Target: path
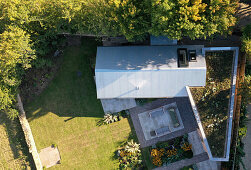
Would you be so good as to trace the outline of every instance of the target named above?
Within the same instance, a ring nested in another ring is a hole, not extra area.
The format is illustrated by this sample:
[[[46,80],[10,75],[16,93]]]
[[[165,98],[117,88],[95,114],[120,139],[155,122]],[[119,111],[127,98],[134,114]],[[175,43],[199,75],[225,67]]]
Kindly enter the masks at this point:
[[[244,150],[246,154],[244,158],[243,157],[243,161],[245,165],[247,170],[251,169],[251,141],[250,143],[251,139],[251,121],[249,121],[247,127],[248,125],[247,130],[246,138],[245,136],[243,140],[244,144]],[[248,118],[251,119],[251,104],[249,104],[248,107]]]

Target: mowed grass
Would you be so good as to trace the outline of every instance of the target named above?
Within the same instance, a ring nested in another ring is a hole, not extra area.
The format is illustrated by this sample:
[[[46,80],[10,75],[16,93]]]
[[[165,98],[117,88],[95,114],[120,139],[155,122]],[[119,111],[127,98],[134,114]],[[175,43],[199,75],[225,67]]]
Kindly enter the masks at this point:
[[[118,160],[114,158],[114,153],[123,142],[127,141],[131,131],[130,125],[127,119],[108,125],[97,126],[96,124],[104,115],[100,101],[96,97],[96,92],[94,80],[91,70],[89,60],[91,57],[95,57],[97,44],[96,41],[89,39],[85,39],[80,47],[69,47],[64,52],[63,62],[59,71],[53,80],[44,92],[31,103],[25,106],[28,118],[35,140],[38,151],[53,144],[58,146],[61,156],[61,164],[55,166],[50,169],[84,169],[88,170],[93,169],[114,169],[118,168]]]
[[[28,152],[28,150],[25,143],[21,128],[17,120],[12,121],[8,119],[6,115],[5,114],[0,112],[0,170],[11,169],[31,169],[33,164],[31,166],[29,162],[29,161],[32,162],[32,160]]]

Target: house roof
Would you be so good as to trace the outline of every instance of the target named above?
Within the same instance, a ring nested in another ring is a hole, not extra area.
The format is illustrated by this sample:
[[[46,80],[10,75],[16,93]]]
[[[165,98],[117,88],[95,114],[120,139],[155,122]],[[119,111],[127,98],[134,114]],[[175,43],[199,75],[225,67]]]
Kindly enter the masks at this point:
[[[192,45],[188,46],[132,46],[110,47],[98,47],[97,52],[96,66],[96,70],[102,71],[109,70],[164,70],[169,69],[178,68],[177,59],[177,48],[186,48],[189,50],[196,50],[197,54],[197,62],[190,62],[188,68],[204,68],[206,64],[205,63],[205,58],[201,54],[201,49],[205,46],[199,45]]]
[[[176,39],[174,40],[170,39],[166,36],[152,36],[151,34],[150,39],[151,46],[152,45],[177,45],[177,41]]]
[[[173,97],[187,96],[185,88],[186,85],[193,86],[204,86],[206,81],[206,65],[205,58],[201,54],[202,45],[193,45],[189,46],[133,46],[111,47],[98,47],[95,72],[97,91],[97,98],[150,98]],[[189,50],[196,50],[197,56],[197,62],[189,62],[189,66],[180,68],[177,63],[177,48],[186,48]]]

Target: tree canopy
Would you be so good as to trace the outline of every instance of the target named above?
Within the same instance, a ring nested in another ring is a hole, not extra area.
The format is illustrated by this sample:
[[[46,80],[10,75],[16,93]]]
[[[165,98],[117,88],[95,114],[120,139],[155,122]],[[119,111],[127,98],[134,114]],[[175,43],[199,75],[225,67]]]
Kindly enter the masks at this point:
[[[26,32],[19,28],[13,26],[9,26],[0,36],[0,93],[0,109],[6,112],[11,117],[15,117],[17,114],[17,112],[13,106],[13,101],[15,101],[17,88],[20,83],[20,77],[23,73],[22,69],[26,69],[30,67],[31,60],[35,58],[34,52],[31,47],[29,36]]]

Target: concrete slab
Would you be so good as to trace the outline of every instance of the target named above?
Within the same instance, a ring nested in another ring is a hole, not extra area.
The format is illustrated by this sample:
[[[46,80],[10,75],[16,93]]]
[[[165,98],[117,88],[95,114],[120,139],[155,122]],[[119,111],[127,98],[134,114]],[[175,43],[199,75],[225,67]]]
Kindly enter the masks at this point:
[[[60,155],[59,151],[57,147],[53,147],[52,146],[42,149],[40,153],[39,152],[39,156],[41,160],[43,167],[44,167],[48,168],[53,166],[57,164],[60,164]]]
[[[153,131],[154,131],[163,127],[169,127],[170,131],[167,132],[163,135],[169,134],[178,130],[180,130],[184,128],[178,109],[176,103],[173,103],[166,105],[156,109],[148,111],[138,114],[139,119],[144,135],[146,140],[149,140],[160,136],[151,136],[150,132]],[[176,108],[177,117],[180,123],[180,126],[176,128],[174,127],[169,114],[165,111],[164,112],[163,108],[167,108],[170,107],[175,107]],[[153,112],[155,111],[162,111],[162,114],[154,117],[154,116],[149,117],[149,112]]]
[[[103,109],[105,113],[111,113],[120,112],[120,111],[129,109],[137,106],[136,103],[135,99],[131,98],[129,99],[101,99],[101,104],[102,102]]]
[[[198,134],[198,130],[188,133],[188,140],[191,145],[192,143],[192,150],[194,155],[196,155],[206,152],[205,148],[203,146],[202,141]]]
[[[203,161],[196,164],[198,169],[199,170],[219,170],[220,169],[217,164],[217,162],[215,161],[205,160],[207,161]]]

